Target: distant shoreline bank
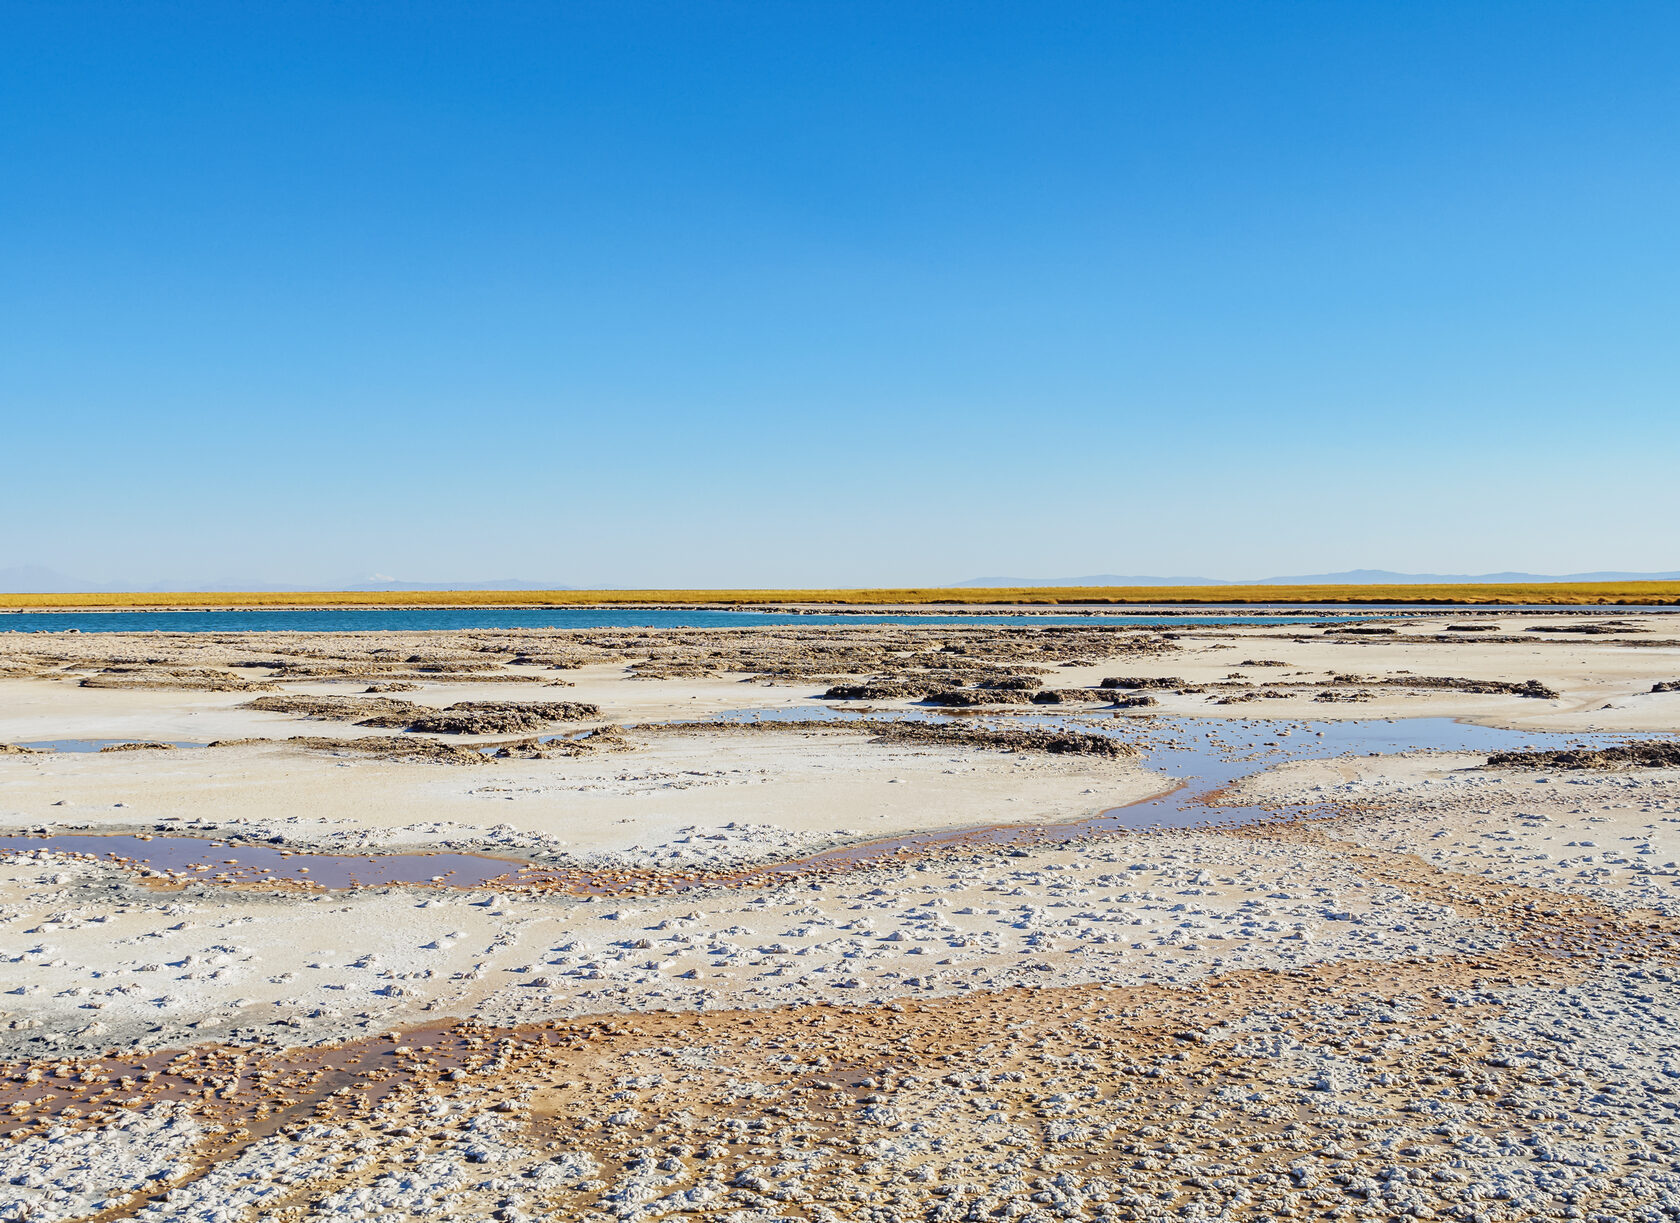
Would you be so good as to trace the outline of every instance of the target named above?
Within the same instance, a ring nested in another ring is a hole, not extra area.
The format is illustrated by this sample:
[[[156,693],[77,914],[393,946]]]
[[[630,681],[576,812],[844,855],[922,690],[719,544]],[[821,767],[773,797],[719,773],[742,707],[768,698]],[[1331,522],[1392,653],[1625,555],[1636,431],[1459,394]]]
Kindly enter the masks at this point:
[[[30,612],[312,610],[356,608],[406,610],[465,608],[604,610],[751,610],[789,614],[1045,614],[1126,614],[1191,615],[1218,609],[1265,615],[1314,608],[1556,608],[1613,611],[1618,609],[1680,607],[1680,582],[1486,584],[1447,586],[1156,587],[1110,588],[913,589],[588,591],[333,592],[0,593],[0,614]]]

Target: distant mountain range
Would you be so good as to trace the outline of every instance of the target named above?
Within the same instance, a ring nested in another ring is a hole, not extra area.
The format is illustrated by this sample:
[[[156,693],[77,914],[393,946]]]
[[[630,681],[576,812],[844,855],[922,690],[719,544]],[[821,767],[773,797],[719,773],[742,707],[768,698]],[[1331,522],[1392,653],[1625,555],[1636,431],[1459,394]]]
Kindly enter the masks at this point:
[[[954,583],[954,587],[973,588],[1247,585],[1321,585],[1476,584],[1567,582],[1680,581],[1680,572],[1641,573],[1609,571],[1556,575],[1509,572],[1474,575],[1422,574],[1363,569],[1334,573],[1271,577],[1239,580],[1198,577],[1174,577],[1101,575],[1061,578],[984,577]]]

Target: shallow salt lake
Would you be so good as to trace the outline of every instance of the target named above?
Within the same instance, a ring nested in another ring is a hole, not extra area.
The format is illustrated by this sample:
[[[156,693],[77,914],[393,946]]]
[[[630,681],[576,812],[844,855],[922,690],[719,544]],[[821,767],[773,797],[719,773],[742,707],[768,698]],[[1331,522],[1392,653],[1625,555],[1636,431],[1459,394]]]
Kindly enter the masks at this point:
[[[1136,627],[1318,622],[1326,615],[1312,608],[1295,615],[1216,614],[1157,615],[1117,612],[1011,614],[979,609],[960,614],[902,614],[871,612],[794,613],[707,609],[479,608],[445,608],[208,609],[65,612],[0,612],[0,632],[155,632],[180,633],[265,632],[347,632],[536,629],[724,628],[879,624],[1047,627],[1081,625]],[[1368,619],[1378,612],[1350,614],[1338,608],[1338,619]]]

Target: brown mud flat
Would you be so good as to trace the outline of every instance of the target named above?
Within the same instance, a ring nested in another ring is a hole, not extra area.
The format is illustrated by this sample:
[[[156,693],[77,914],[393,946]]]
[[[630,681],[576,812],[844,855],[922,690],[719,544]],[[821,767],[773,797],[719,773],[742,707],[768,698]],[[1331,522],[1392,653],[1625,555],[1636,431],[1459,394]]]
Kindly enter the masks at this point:
[[[526,1148],[583,1153],[597,1166],[633,1167],[648,1147],[664,1158],[702,1159],[711,1178],[732,1188],[766,1162],[767,1147],[823,1148],[827,1164],[811,1204],[839,1208],[863,1186],[880,1193],[896,1179],[869,1148],[880,1129],[863,1115],[892,1110],[895,1124],[938,1125],[953,1155],[1007,1150],[971,1128],[974,1093],[1009,1127],[1043,1136],[1050,1123],[1102,1131],[1102,1139],[1078,1143],[1053,1169],[1114,1177],[1159,1200],[1194,1200],[1197,1180],[1238,1156],[1250,1177],[1287,1174],[1303,1154],[1350,1136],[1348,1125],[1249,1117],[1211,1104],[1233,1087],[1249,1095],[1268,1086],[1264,1060],[1236,1055],[1206,1039],[1211,1031],[1246,1016],[1257,1001],[1294,1010],[1329,998],[1445,1010],[1444,992],[1513,981],[1522,965],[1490,959],[1400,966],[1339,965],[1334,970],[1219,979],[1189,990],[1009,990],[981,997],[863,1009],[815,1005],[770,1013],[653,1014],[506,1031],[455,1024],[334,1048],[279,1054],[229,1047],[10,1068],[0,1093],[15,1139],[59,1125],[98,1126],[120,1110],[179,1100],[211,1131],[176,1186],[270,1135],[300,1135],[311,1122],[379,1135],[378,1156],[363,1174],[312,1187],[299,1205],[357,1181],[399,1174],[416,1156],[447,1150],[457,1135],[424,1122],[435,1101],[471,1092],[514,1114]],[[1498,1098],[1520,1087],[1521,1072],[1483,1069],[1490,1046],[1455,1040],[1440,1021],[1397,1051],[1378,1038],[1349,1046],[1410,1079],[1476,1065],[1475,1091]],[[559,1186],[544,1202],[560,1219],[603,1205],[600,1191]],[[1369,1102],[1356,1139],[1402,1115],[1410,1101],[1398,1091],[1389,1100]],[[1197,1171],[1152,1177],[1150,1165],[1197,1137]],[[1044,1107],[1074,1067],[1095,1092],[1070,1107]],[[671,1063],[683,1066],[680,1090],[623,1090],[621,1080],[654,1078]],[[927,1207],[949,1195],[930,1186],[897,1194]],[[1404,1163],[1426,1169],[1442,1149],[1417,1149]],[[1511,1120],[1497,1113],[1478,1130],[1497,1135]],[[681,1063],[682,1050],[704,1050],[708,1066]],[[142,1203],[134,1202],[94,1218],[124,1218]],[[725,1192],[734,1208],[757,1204]],[[796,1204],[794,1218],[821,1218]],[[1460,1095],[1457,1075],[1442,1095]],[[1310,1019],[1291,1035],[1312,1035]]]
[[[704,1188],[707,1210],[776,1208],[785,1218],[991,1217],[1013,1200],[1044,1201],[1071,1193],[1101,1218],[1519,1218],[1494,1201],[1465,1203],[1464,1176],[1438,1176],[1473,1150],[1531,1152],[1576,1097],[1602,1087],[1537,1052],[1516,1056],[1480,1025],[1508,1014],[1499,994],[1522,986],[1568,987],[1613,961],[1674,962],[1680,952],[1680,922],[1539,889],[1509,886],[1340,842],[1330,820],[1238,830],[1236,836],[1330,845],[1370,874],[1457,908],[1510,937],[1500,952],[1228,973],[1181,987],[1078,986],[1007,990],[862,1008],[822,1004],[768,1010],[638,1014],[502,1029],[453,1022],[333,1047],[286,1051],[212,1046],[137,1057],[50,1059],[4,1067],[0,1100],[17,1140],[57,1127],[98,1127],[123,1111],[174,1101],[200,1119],[208,1134],[170,1183],[184,1193],[206,1172],[274,1134],[342,1153],[333,1170],[266,1205],[261,1218],[317,1209],[336,1194],[389,1192],[423,1161],[448,1155],[474,1162],[475,1141],[489,1142],[497,1174],[449,1199],[449,1217],[484,1217],[505,1206],[510,1174],[538,1182],[522,1199],[561,1219],[613,1218],[624,1187],[657,1169],[668,1186]],[[1644,1145],[1608,1121],[1601,1127],[1597,1174],[1558,1202],[1630,1219],[1653,1201],[1653,1184],[1641,1174]],[[1321,1077],[1269,1052],[1278,1047],[1316,1049]],[[92,1218],[128,1218],[147,1203],[138,1193]],[[474,1139],[484,1129],[441,1105],[496,1119],[496,1139]],[[581,1161],[596,1172],[562,1179],[542,1169]]]
[[[322,681],[520,683],[552,681],[555,673],[606,663],[625,664],[636,677],[740,675],[775,681],[831,684],[840,676],[877,676],[882,681],[950,686],[1088,658],[1156,654],[1175,650],[1174,631],[1129,625],[1019,627],[975,625],[826,625],[820,634],[800,626],[711,629],[533,629],[390,632],[270,633],[254,643],[237,634],[31,634],[7,643],[6,672],[13,677],[88,679],[98,686],[193,690],[272,691],[277,683]]]

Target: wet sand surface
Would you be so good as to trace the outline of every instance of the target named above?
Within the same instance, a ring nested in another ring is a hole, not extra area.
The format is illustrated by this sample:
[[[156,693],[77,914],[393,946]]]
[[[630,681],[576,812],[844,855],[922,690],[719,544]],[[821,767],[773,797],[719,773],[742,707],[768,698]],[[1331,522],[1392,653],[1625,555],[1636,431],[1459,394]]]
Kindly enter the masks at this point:
[[[1364,626],[1272,624],[1172,628],[820,625],[743,630],[0,635],[0,813],[0,1110],[0,1218],[924,1219],[1671,1218],[1680,1208],[1675,955],[1680,898],[1680,768],[1564,766],[1523,752],[1680,737],[1679,647],[1662,616],[1455,613]]]

